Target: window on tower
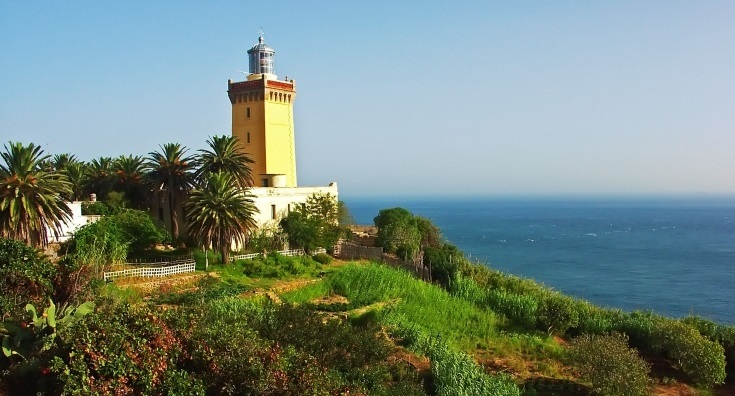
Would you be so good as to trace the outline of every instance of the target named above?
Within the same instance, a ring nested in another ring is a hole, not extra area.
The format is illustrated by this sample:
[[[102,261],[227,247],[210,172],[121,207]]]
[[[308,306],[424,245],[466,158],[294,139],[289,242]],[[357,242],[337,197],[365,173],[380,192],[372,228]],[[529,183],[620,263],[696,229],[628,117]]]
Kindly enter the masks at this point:
[[[247,132],[246,139],[246,141],[249,145],[251,142],[251,137],[250,132]]]
[[[246,117],[249,118],[251,117],[251,111],[249,107],[247,107],[246,110]]]

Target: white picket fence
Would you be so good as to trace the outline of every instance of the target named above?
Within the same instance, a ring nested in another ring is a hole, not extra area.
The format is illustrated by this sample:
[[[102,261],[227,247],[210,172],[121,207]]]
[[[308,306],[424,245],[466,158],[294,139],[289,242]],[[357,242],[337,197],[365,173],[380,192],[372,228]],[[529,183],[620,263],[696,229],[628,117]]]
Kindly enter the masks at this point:
[[[301,249],[292,249],[290,250],[277,251],[278,254],[285,256],[300,256],[306,253]],[[242,260],[251,259],[262,256],[262,253],[250,253],[252,254],[235,255],[231,256],[231,260]],[[322,248],[318,248],[313,251],[312,254],[326,253],[326,249]]]
[[[169,265],[165,265],[165,263],[155,263],[154,266],[142,266],[138,264],[133,268],[123,270],[107,272],[104,273],[104,281],[110,281],[121,278],[138,277],[162,277],[191,272],[195,271],[196,264],[194,260],[189,261],[181,262],[182,261],[173,262]]]

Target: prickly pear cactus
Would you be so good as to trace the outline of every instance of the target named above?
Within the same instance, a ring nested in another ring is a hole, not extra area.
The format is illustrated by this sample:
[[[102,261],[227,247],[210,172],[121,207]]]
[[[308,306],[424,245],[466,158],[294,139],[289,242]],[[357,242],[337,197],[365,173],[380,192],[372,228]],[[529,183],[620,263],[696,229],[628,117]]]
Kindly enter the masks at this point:
[[[31,322],[21,322],[17,324],[9,321],[3,322],[0,326],[0,334],[3,334],[2,345],[2,352],[5,357],[19,356],[24,360],[35,347],[45,348],[55,342],[57,337],[57,326],[68,326],[94,310],[94,302],[87,302],[75,307],[68,306],[57,313],[57,305],[49,299],[49,306],[43,310],[42,316],[38,315],[36,308],[31,304],[26,305],[26,311],[31,314]]]

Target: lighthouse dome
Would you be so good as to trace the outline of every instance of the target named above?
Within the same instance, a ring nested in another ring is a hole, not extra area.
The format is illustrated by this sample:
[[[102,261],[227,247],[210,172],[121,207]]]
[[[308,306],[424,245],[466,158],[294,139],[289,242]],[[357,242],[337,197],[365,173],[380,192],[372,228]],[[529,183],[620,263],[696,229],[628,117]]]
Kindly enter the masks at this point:
[[[258,43],[252,47],[247,51],[249,59],[249,74],[268,74],[271,79],[275,79],[275,50],[271,47],[264,43],[263,35],[261,34],[258,39]]]

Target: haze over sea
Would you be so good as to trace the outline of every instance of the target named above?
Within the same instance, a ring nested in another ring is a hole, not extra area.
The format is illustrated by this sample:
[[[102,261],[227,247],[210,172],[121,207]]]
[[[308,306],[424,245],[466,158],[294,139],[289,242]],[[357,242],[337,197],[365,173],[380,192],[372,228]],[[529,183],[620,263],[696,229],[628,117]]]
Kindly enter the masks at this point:
[[[345,201],[359,224],[371,224],[379,210],[399,206],[433,221],[441,230],[447,240],[456,245],[470,257],[504,272],[533,279],[562,292],[582,298],[602,306],[621,308],[625,310],[651,310],[667,316],[678,317],[695,314],[723,323],[735,324],[735,307],[733,303],[735,279],[735,199],[562,199],[404,198],[362,198]]]

